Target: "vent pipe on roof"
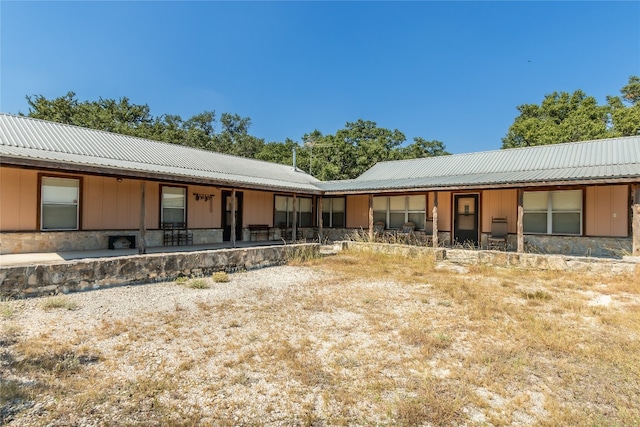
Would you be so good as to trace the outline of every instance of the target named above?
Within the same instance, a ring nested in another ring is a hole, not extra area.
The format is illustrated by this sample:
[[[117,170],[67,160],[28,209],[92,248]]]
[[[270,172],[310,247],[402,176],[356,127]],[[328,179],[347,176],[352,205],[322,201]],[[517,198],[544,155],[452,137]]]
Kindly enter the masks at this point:
[[[294,171],[297,171],[297,156],[296,147],[293,147],[292,150],[293,161],[293,165]]]

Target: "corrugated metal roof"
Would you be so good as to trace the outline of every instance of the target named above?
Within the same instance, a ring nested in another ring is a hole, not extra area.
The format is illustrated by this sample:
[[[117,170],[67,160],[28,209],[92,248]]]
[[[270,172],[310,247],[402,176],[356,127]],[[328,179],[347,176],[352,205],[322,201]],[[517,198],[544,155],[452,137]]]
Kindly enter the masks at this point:
[[[507,186],[518,184],[552,184],[560,182],[611,181],[625,179],[636,182],[640,177],[640,136],[561,144],[379,163],[354,180],[321,182],[309,175],[288,166],[221,154],[182,146],[7,114],[0,113],[0,155],[6,164],[7,159],[44,161],[53,164],[69,164],[122,173],[126,171],[153,174],[163,178],[172,177],[188,180],[197,179],[223,184],[231,184],[259,188],[286,189],[309,192],[361,192],[468,187]]]
[[[6,158],[19,158],[66,163],[125,171],[132,171],[189,177],[255,186],[264,186],[309,191],[319,191],[314,184],[320,182],[313,177],[289,166],[233,156],[177,145],[46,121],[31,118],[0,113],[0,155]]]
[[[634,178],[640,178],[640,136],[629,137],[503,150],[378,163],[355,180],[319,183],[319,186],[326,191],[340,192],[424,188],[435,188],[502,185],[518,183],[552,183],[562,181],[580,182],[580,181]]]

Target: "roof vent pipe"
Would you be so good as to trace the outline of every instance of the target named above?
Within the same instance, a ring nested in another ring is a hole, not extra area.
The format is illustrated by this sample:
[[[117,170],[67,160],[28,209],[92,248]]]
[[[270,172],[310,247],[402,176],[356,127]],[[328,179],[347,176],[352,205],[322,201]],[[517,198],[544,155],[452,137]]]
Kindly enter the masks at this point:
[[[293,161],[293,165],[294,171],[297,171],[297,156],[296,147],[293,147],[292,149]]]

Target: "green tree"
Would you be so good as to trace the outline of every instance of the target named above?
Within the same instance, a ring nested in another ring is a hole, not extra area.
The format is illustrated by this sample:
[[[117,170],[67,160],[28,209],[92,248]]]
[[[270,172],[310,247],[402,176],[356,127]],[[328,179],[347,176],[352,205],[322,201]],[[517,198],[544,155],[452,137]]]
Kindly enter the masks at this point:
[[[400,148],[400,158],[405,159],[409,159],[450,155],[451,153],[447,152],[445,144],[443,142],[436,140],[429,141],[421,137],[414,137],[414,142],[408,146]]]
[[[509,129],[507,134],[503,141],[502,148],[509,148],[550,144],[603,138],[607,138],[608,108],[597,105],[595,98],[587,96],[580,89],[571,94],[564,92],[556,92],[546,95],[541,105],[531,104],[524,104],[517,107],[520,113]]]
[[[621,89],[622,97],[618,96],[614,97],[610,96],[606,98],[610,109],[610,131],[613,136],[630,136],[640,134],[640,77],[636,76],[631,76],[627,85]]]

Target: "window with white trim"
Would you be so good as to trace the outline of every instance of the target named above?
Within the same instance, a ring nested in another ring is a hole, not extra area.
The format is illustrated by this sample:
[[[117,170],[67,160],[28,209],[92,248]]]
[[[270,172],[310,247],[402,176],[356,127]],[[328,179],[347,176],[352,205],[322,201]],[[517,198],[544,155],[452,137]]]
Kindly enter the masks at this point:
[[[275,207],[274,222],[276,227],[283,228],[288,228],[292,227],[293,215],[293,202],[294,198],[291,196],[281,196],[275,195]],[[313,219],[312,215],[313,211],[313,204],[311,198],[303,197],[297,197],[296,200],[297,205],[296,209],[297,213],[297,221],[296,223],[298,227],[311,227],[313,224]]]
[[[162,199],[161,222],[186,222],[186,189],[183,187],[178,187],[162,186]]]
[[[49,177],[42,177],[41,182],[41,230],[79,230],[79,195],[80,179]]]
[[[524,232],[532,234],[545,234],[578,235],[582,233],[582,190],[564,190],[562,191],[538,191],[524,192],[523,203],[524,213],[523,222]]]
[[[322,202],[322,214],[323,226],[331,228],[341,227],[345,227],[345,209],[346,203],[344,197],[339,197],[337,198],[323,198]]]
[[[426,197],[422,195],[405,196],[373,197],[374,222],[384,222],[386,228],[394,229],[401,228],[405,222],[413,222],[418,230],[424,229],[426,213]]]

